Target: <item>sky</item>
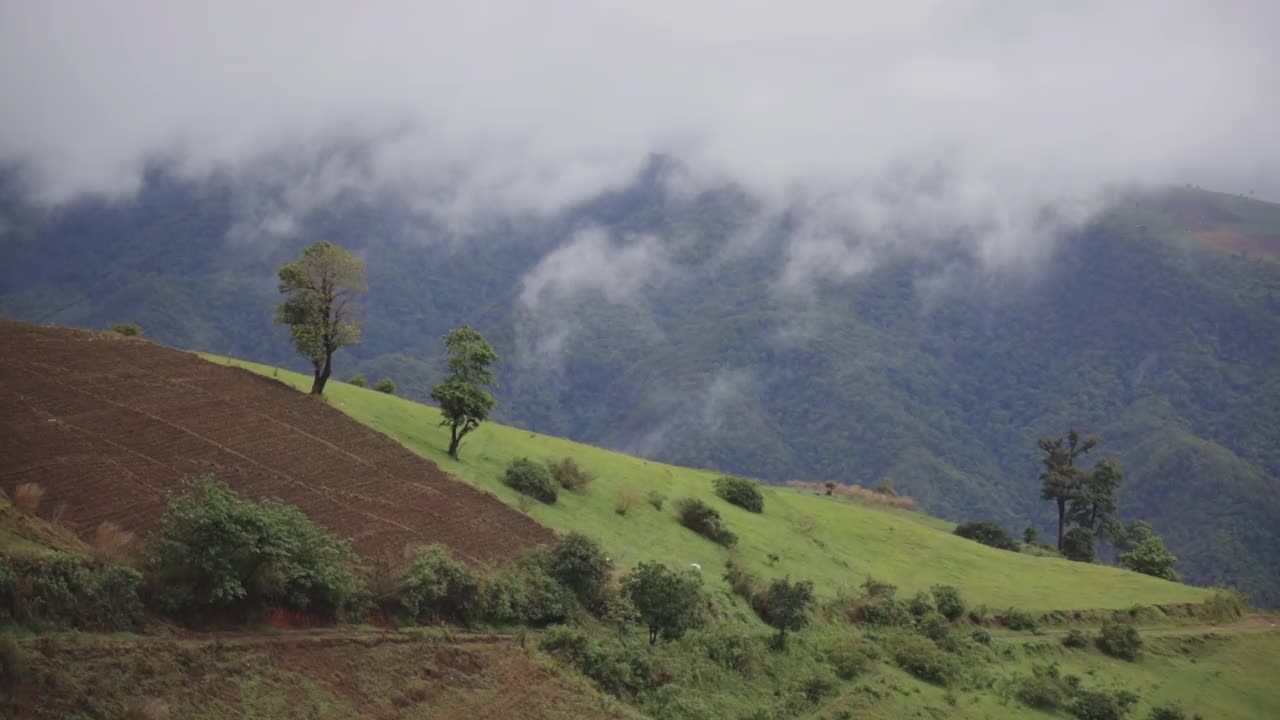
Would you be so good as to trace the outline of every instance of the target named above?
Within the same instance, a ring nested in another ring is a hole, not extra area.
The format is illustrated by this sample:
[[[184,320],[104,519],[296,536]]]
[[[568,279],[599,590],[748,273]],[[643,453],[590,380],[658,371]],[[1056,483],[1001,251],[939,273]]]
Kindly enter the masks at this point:
[[[1052,237],[1097,213],[1110,189],[1135,184],[1192,184],[1280,201],[1280,43],[1280,4],[1273,0],[1036,2],[971,0],[908,0],[904,2],[704,0],[489,2],[326,2],[0,0],[0,164],[21,168],[31,198],[54,205],[87,193],[126,198],[137,190],[148,164],[161,163],[192,179],[215,173],[282,191],[234,232],[239,242],[297,230],[298,218],[342,193],[391,194],[463,235],[486,217],[525,214],[546,215],[629,181],[655,152],[677,156],[688,170],[668,189],[677,194],[732,181],[760,198],[763,224],[787,212],[798,218],[777,283],[780,292],[802,291],[815,280],[857,277],[890,251],[910,250],[964,227],[972,253],[985,267],[1022,267],[1042,256]],[[524,303],[555,301],[582,283],[599,285],[593,266],[669,270],[658,241],[574,234],[525,279]]]

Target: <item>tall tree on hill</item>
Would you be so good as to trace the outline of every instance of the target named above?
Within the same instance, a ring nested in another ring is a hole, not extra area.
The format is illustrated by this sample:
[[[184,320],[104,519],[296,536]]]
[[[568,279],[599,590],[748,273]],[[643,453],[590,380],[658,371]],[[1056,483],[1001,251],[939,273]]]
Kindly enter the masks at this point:
[[[1067,505],[1077,496],[1081,483],[1082,473],[1075,465],[1076,458],[1088,452],[1099,443],[1096,437],[1083,439],[1073,427],[1065,438],[1042,438],[1038,443],[1044,454],[1042,461],[1044,468],[1040,476],[1042,487],[1041,494],[1043,499],[1056,501],[1058,513],[1058,528],[1057,549],[1062,552],[1065,530]]]
[[[1123,474],[1117,462],[1112,459],[1103,459],[1090,472],[1081,474],[1081,480],[1075,496],[1071,501],[1068,511],[1069,521],[1090,531],[1095,539],[1106,539],[1112,543],[1124,532],[1116,518],[1118,507],[1118,490],[1123,481]]]
[[[467,325],[449,331],[444,337],[449,357],[448,363],[449,377],[445,382],[431,387],[431,397],[440,406],[442,418],[441,426],[450,427],[451,435],[448,454],[456,460],[461,439],[487,418],[497,402],[483,386],[496,386],[496,379],[490,367],[499,360],[495,351],[480,333]]]
[[[297,351],[313,363],[314,373],[311,394],[321,395],[332,370],[332,356],[339,348],[359,342],[361,332],[355,301],[357,295],[368,292],[364,263],[349,251],[332,243],[321,241],[308,246],[296,260],[279,268],[279,291],[287,297],[277,310],[276,321],[290,326],[290,336]]]

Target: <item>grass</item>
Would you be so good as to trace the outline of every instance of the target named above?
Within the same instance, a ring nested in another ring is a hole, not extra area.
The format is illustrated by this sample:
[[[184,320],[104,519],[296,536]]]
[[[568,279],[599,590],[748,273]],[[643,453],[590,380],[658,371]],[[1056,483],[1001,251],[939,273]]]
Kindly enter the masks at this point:
[[[486,423],[463,440],[460,462],[446,456],[447,438],[436,408],[331,380],[325,391],[328,402],[361,422],[384,433],[463,480],[525,510],[541,523],[562,532],[578,531],[600,540],[617,564],[624,568],[643,560],[657,560],[684,567],[697,562],[704,570],[710,590],[728,594],[729,588],[720,575],[729,551],[679,526],[673,513],[676,498],[697,496],[716,507],[740,540],[735,551],[750,571],[765,578],[783,575],[814,580],[818,593],[831,596],[842,587],[857,588],[868,575],[895,583],[908,594],[940,583],[959,586],[970,605],[986,604],[996,611],[1012,606],[1034,611],[1092,609],[1199,602],[1211,596],[1209,591],[1108,567],[999,551],[949,534],[949,524],[913,512],[868,507],[820,493],[773,486],[766,488],[764,513],[750,513],[716,498],[711,484],[717,473],[662,464],[494,423]],[[545,462],[570,457],[597,478],[584,494],[562,493],[557,504],[525,503],[500,480],[509,462],[519,456]],[[306,390],[311,377],[282,369],[207,355],[211,361],[238,366]],[[662,511],[640,501],[623,516],[617,512],[619,495],[631,492],[641,499],[654,490],[669,498]]]
[[[12,504],[4,494],[0,492],[0,554],[14,556],[46,556],[55,551],[64,551],[87,558],[90,554],[90,548],[71,531],[21,511]]]

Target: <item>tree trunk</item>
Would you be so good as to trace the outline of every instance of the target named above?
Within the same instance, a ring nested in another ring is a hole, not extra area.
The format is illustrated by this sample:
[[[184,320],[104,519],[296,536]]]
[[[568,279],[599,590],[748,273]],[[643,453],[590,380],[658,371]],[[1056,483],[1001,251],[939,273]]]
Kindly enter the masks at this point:
[[[331,354],[327,354],[322,366],[318,364],[315,367],[315,371],[313,385],[311,390],[311,394],[316,395],[322,395],[325,385],[331,374]]]
[[[1058,516],[1058,525],[1057,548],[1060,554],[1062,552],[1064,540],[1064,525],[1066,501],[1062,498],[1057,498]]]
[[[458,427],[454,424],[451,428],[451,439],[448,451],[449,456],[458,461],[458,449],[460,444],[461,436],[458,431]]]

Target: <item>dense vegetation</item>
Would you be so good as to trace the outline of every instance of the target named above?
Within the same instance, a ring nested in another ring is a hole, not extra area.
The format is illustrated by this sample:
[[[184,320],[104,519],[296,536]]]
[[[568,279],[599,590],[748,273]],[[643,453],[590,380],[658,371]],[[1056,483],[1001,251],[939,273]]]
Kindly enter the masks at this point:
[[[1276,235],[1280,209],[1264,203],[1192,190],[1133,197],[1055,247],[1035,273],[988,277],[962,252],[922,258],[892,257],[850,282],[817,281],[803,298],[779,296],[775,283],[786,258],[788,226],[765,227],[750,252],[726,252],[731,242],[759,222],[752,199],[727,188],[688,198],[667,194],[661,180],[672,168],[659,162],[634,184],[552,219],[499,227],[459,242],[403,207],[342,200],[299,220],[305,236],[329,238],[367,257],[370,288],[362,344],[339,352],[354,373],[396,379],[399,394],[421,399],[448,375],[438,337],[465,318],[506,358],[498,420],[680,463],[774,480],[799,478],[876,485],[885,475],[934,514],[956,520],[985,517],[1009,527],[1055,528],[1054,509],[1040,501],[1035,440],[1075,425],[1095,431],[1126,471],[1122,520],[1139,511],[1158,528],[1190,581],[1236,584],[1264,604],[1280,602],[1280,532],[1275,529],[1280,448],[1280,269],[1267,260],[1221,252],[1200,239],[1208,231],[1260,238]],[[52,213],[22,204],[11,186],[0,187],[5,265],[0,271],[0,312],[23,319],[98,327],[128,318],[160,342],[278,362],[295,361],[287,338],[271,323],[276,289],[258,279],[297,256],[305,240],[285,238],[247,251],[224,240],[238,226],[238,189],[217,183],[191,185],[156,171],[133,202],[82,201]],[[521,304],[521,278],[579,226],[607,227],[621,239],[644,232],[662,238],[666,258],[684,273],[654,281],[625,303],[609,303],[596,291],[583,291],[546,310]],[[552,357],[536,352],[546,318],[573,318]]]

